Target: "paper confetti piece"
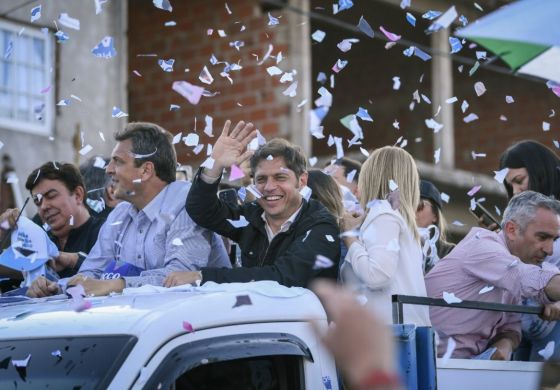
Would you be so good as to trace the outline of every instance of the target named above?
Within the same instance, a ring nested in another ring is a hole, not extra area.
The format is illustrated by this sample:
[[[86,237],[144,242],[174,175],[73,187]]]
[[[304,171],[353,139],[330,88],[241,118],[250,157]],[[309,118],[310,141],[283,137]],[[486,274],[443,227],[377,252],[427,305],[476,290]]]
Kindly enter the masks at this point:
[[[40,19],[41,17],[41,12],[42,6],[40,5],[37,6],[32,8],[31,11],[31,17],[30,22],[32,23]]]
[[[514,98],[511,96],[507,95],[505,98],[506,103],[510,104],[514,103]]]
[[[333,237],[331,236],[333,235],[327,235],[329,234],[325,235],[325,238],[328,240],[326,241],[333,242],[335,241]]]
[[[463,120],[465,123],[469,123],[479,119],[478,115],[474,113],[471,113],[469,114],[463,118]]]
[[[480,190],[482,186],[481,185],[477,185],[473,187],[467,192],[467,195],[471,197],[472,197]]]
[[[442,191],[440,196],[443,201],[447,203],[449,203],[450,197],[449,195],[443,192]]]
[[[315,261],[315,262],[312,268],[314,270],[325,269],[330,268],[334,266],[334,262],[330,259],[326,257],[321,255],[317,255]]]
[[[113,118],[117,118],[128,117],[128,114],[122,111],[119,107],[115,106],[113,106],[112,111],[112,116]]]
[[[451,54],[461,51],[462,47],[463,47],[461,43],[460,39],[459,39],[455,37],[449,37],[449,41],[451,48]]]
[[[73,310],[77,312],[81,312],[91,308],[92,305],[90,301],[85,300],[86,294],[84,288],[80,283],[75,286],[67,288],[66,292],[72,297],[73,301],[72,306]]]
[[[249,295],[238,295],[240,296],[236,296],[236,301],[232,308],[234,308],[247,305],[252,305],[252,303],[251,299]]]
[[[554,353],[555,347],[555,341],[549,341],[546,345],[544,349],[538,351],[538,354],[546,361],[548,361]]]
[[[175,61],[174,59],[165,60],[163,59],[159,59],[158,61],[158,65],[161,67],[164,72],[173,72],[173,65]]]
[[[542,122],[542,128],[544,132],[545,130],[545,132],[550,130],[550,123],[549,123],[545,121]]]
[[[235,181],[245,177],[245,174],[242,169],[238,166],[234,164],[232,164],[230,168],[230,172],[229,181]]]
[[[279,18],[277,18],[271,15],[269,11],[268,16],[268,20],[269,18],[268,25],[269,26],[274,26],[279,24]]]
[[[294,81],[287,89],[282,92],[283,95],[291,97],[295,97],[297,93],[297,91],[298,81]]]
[[[246,187],[247,191],[248,191],[257,199],[261,198],[263,196],[261,192],[253,185],[251,185]]]
[[[443,294],[443,298],[446,303],[450,304],[457,303],[461,303],[462,301],[460,298],[456,297],[454,293],[445,292],[444,290]]]
[[[425,119],[425,123],[427,127],[434,130],[434,134],[438,132],[444,127],[443,124],[439,123],[432,118],[428,118],[430,119]]]
[[[487,286],[483,288],[479,291],[479,295],[484,294],[493,290],[494,288],[494,286]]]
[[[51,352],[51,356],[55,357],[59,360],[63,359],[62,358],[62,355],[60,350],[56,350]]]
[[[174,238],[172,241],[172,245],[177,246],[182,246],[184,245],[181,239],[179,238]]]
[[[242,228],[249,225],[249,223],[243,215],[241,215],[238,220],[227,219],[228,222],[235,228]]]
[[[359,30],[363,32],[366,35],[371,38],[374,38],[374,32],[369,23],[364,19],[363,15],[362,15],[357,26]]]
[[[271,66],[266,69],[268,74],[271,76],[279,75],[283,73],[283,71],[279,68],[276,66]]]
[[[94,148],[90,145],[88,144],[79,150],[79,154],[83,156],[84,156],[90,152]]]
[[[76,30],[80,30],[80,22],[78,19],[70,17],[67,13],[61,13],[58,18],[58,23],[66,27]]]
[[[352,48],[352,44],[360,42],[358,41],[360,40],[355,38],[351,38],[349,39],[345,39],[338,43],[337,46],[342,52],[347,52]]]
[[[185,137],[183,138],[185,145],[190,147],[195,146],[199,144],[199,140],[200,138],[198,134],[194,133],[190,133]]]
[[[322,42],[324,39],[326,35],[326,34],[324,31],[320,30],[316,30],[311,36],[313,40],[314,40],[317,42]]]
[[[379,28],[382,33],[386,36],[389,41],[395,42],[401,39],[401,36],[388,31],[382,26],[379,27]]]
[[[442,366],[445,366],[448,362],[452,355],[456,347],[456,343],[454,339],[450,337],[449,336],[446,351],[442,357],[442,361],[441,362]]]
[[[450,8],[435,21],[432,23],[426,31],[428,33],[432,33],[440,30],[449,27],[454,20],[459,16],[455,8],[455,6],[451,6]]]
[[[486,92],[486,88],[483,82],[479,81],[474,84],[474,88],[477,95],[477,96],[481,96]]]
[[[509,171],[509,167],[508,169],[507,167],[503,169],[498,171],[494,171],[494,179],[500,183],[503,184],[503,182]]]
[[[185,81],[175,81],[172,85],[173,90],[178,93],[186,99],[192,104],[194,105],[198,104],[201,98],[204,88],[191,84]]]
[[[183,321],[182,323],[182,327],[187,333],[191,333],[194,332],[194,328],[193,328],[192,324],[187,321]]]
[[[204,83],[210,85],[214,80],[207,67],[205,65],[199,76],[199,80]]]
[[[98,45],[91,49],[91,52],[95,57],[108,59],[114,57],[117,53],[117,52],[114,46],[114,41],[113,37],[109,36],[105,36]]]
[[[416,19],[411,13],[407,12],[406,15],[406,19],[408,23],[414,27],[416,26]]]
[[[172,12],[172,7],[169,0],[153,0],[153,5],[158,8],[169,12]]]

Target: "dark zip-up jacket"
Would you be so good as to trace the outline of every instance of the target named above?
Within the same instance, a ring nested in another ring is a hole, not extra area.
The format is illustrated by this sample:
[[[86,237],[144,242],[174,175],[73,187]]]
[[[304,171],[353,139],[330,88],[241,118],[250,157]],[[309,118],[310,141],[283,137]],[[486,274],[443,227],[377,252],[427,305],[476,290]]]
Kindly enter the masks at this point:
[[[297,286],[306,287],[312,278],[318,276],[336,279],[340,254],[339,228],[335,219],[322,204],[314,200],[304,201],[301,210],[287,231],[277,234],[269,244],[265,228],[265,223],[262,218],[263,210],[255,201],[241,206],[223,202],[216,197],[219,181],[209,184],[200,179],[200,169],[194,179],[186,201],[186,210],[190,217],[199,225],[237,242],[241,251],[242,267],[230,269],[224,268],[202,268],[203,283],[209,281],[220,283],[272,280],[286,286]],[[331,268],[313,269],[319,254],[332,260],[334,264]],[[226,220],[238,220],[242,214],[249,224],[244,227],[236,228]]]

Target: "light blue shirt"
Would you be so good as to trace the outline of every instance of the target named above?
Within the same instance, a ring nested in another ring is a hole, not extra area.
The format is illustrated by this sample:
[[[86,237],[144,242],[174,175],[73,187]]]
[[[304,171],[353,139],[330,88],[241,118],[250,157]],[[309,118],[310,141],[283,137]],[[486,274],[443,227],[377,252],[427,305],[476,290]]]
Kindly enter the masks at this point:
[[[177,181],[169,184],[141,210],[136,209],[131,203],[121,202],[113,210],[100,230],[98,240],[81,266],[79,273],[89,277],[101,279],[107,266],[115,259],[118,264],[128,263],[143,270],[139,276],[123,276],[127,287],[138,287],[145,284],[162,285],[163,279],[172,271],[195,271],[207,266],[222,267],[231,267],[223,242],[216,234],[195,224],[185,211],[185,201],[191,184],[183,181]]]

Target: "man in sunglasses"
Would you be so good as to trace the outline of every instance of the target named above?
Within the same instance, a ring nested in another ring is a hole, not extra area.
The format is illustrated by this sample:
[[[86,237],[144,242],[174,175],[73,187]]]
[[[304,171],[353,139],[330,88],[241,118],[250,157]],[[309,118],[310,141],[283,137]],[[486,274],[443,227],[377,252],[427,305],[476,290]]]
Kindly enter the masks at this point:
[[[51,262],[51,266],[58,274],[62,278],[73,276],[81,265],[87,254],[96,242],[99,230],[104,220],[91,216],[85,204],[86,191],[82,176],[77,168],[73,164],[53,162],[48,162],[31,172],[26,181],[26,187],[29,191],[36,206],[41,221],[51,240],[56,244],[60,251],[60,255]],[[15,225],[16,219],[19,213],[19,209],[9,209],[0,216],[0,238],[4,237]],[[0,273],[15,279],[21,279],[21,274],[16,271],[1,268]]]

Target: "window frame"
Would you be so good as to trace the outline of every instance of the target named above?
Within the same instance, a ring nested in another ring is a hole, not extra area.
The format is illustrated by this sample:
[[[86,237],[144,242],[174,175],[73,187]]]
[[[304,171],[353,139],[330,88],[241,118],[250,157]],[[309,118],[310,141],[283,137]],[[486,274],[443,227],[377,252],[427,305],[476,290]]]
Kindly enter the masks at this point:
[[[40,88],[45,88],[50,86],[50,90],[45,94],[45,107],[43,111],[43,119],[39,123],[16,118],[8,118],[0,116],[0,129],[10,130],[25,133],[44,136],[50,136],[53,134],[55,110],[54,105],[55,91],[56,87],[55,82],[55,49],[54,38],[51,33],[45,34],[40,28],[24,23],[18,23],[12,20],[8,20],[4,18],[0,18],[0,30],[6,31],[10,31],[15,35],[14,48],[16,51],[17,41],[20,36],[41,39],[45,46],[45,61],[42,65],[42,71],[45,82],[44,86],[36,86],[39,90],[35,93],[24,92],[20,89],[11,90],[0,86],[0,91],[6,91],[12,104],[11,109],[16,105],[17,98],[22,95],[28,96],[31,100],[39,94]],[[18,78],[18,73],[21,66],[28,66],[33,65],[28,62],[11,59],[7,62],[14,64],[15,74],[13,77]],[[27,109],[33,111],[33,102]],[[0,54],[2,55],[1,61],[5,61],[3,57],[6,50]]]

